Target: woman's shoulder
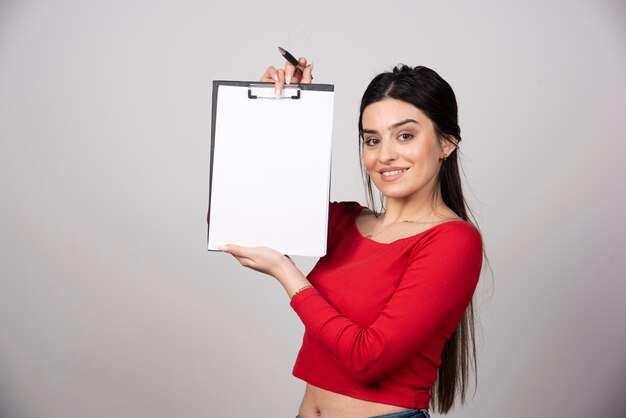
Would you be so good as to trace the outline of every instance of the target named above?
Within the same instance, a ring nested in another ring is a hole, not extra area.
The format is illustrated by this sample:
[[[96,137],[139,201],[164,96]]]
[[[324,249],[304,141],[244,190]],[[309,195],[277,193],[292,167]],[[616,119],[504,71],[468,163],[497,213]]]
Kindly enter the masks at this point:
[[[449,282],[455,281],[473,286],[479,279],[483,258],[483,244],[479,230],[471,223],[460,219],[442,223],[422,233],[419,238],[408,245],[407,252],[407,267],[415,271],[435,269],[437,276],[444,275],[448,278]]]
[[[420,234],[422,239],[416,240],[412,253],[418,253],[427,248],[440,252],[448,254],[465,255],[473,255],[482,254],[483,240],[480,232],[476,226],[470,222],[460,219],[456,219],[441,223],[427,230]]]
[[[447,234],[460,235],[467,235],[475,237],[480,237],[480,232],[476,226],[472,223],[459,218],[453,218],[440,223],[431,229],[435,229],[439,228]]]

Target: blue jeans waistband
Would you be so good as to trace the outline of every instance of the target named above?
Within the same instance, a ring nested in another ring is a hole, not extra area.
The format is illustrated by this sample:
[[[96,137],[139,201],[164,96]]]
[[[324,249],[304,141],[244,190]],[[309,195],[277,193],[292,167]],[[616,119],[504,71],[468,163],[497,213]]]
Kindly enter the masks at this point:
[[[413,409],[400,412],[388,414],[380,415],[370,418],[430,418],[429,414],[428,409]]]
[[[375,416],[368,418],[430,418],[429,411],[428,409],[411,409],[405,411],[394,413]],[[301,418],[298,414],[295,418]]]

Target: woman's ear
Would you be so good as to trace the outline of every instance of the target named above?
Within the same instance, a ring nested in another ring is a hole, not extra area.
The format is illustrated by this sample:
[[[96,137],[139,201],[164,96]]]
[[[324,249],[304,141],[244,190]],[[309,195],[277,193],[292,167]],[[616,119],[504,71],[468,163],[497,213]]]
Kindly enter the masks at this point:
[[[441,138],[441,143],[442,153],[447,156],[444,159],[451,155],[458,147],[458,140],[454,137],[450,135],[446,135]]]

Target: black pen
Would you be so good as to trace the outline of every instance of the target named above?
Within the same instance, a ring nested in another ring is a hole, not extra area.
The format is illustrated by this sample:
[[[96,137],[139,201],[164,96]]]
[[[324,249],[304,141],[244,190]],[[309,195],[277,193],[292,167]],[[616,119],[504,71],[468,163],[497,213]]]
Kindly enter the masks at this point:
[[[295,69],[299,71],[300,71],[302,75],[304,72],[304,68],[294,56],[284,49],[280,47],[278,47],[279,51],[284,58],[295,67]],[[313,79],[312,75],[310,79]]]

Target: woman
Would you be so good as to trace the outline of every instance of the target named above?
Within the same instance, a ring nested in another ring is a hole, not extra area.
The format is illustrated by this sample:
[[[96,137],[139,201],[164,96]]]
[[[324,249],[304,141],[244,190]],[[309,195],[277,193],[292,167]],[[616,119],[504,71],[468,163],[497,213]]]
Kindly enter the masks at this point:
[[[359,128],[362,166],[370,205],[374,208],[372,181],[380,193],[383,205],[380,213],[353,202],[330,203],[328,253],[321,259],[306,278],[288,257],[268,248],[251,248],[229,245],[221,249],[236,257],[242,265],[273,276],[280,282],[291,299],[291,305],[303,322],[306,331],[293,373],[308,383],[299,411],[300,418],[428,417],[429,402],[442,414],[452,407],[457,392],[464,401],[469,365],[475,363],[472,297],[482,266],[482,242],[479,232],[469,221],[461,187],[457,158],[460,137],[455,96],[449,84],[429,68],[400,66],[375,77],[364,93],[360,109]],[[284,69],[268,68],[260,81],[273,81],[278,94],[286,82],[307,83],[311,81],[312,67],[300,59],[305,70],[301,73],[288,63]]]

